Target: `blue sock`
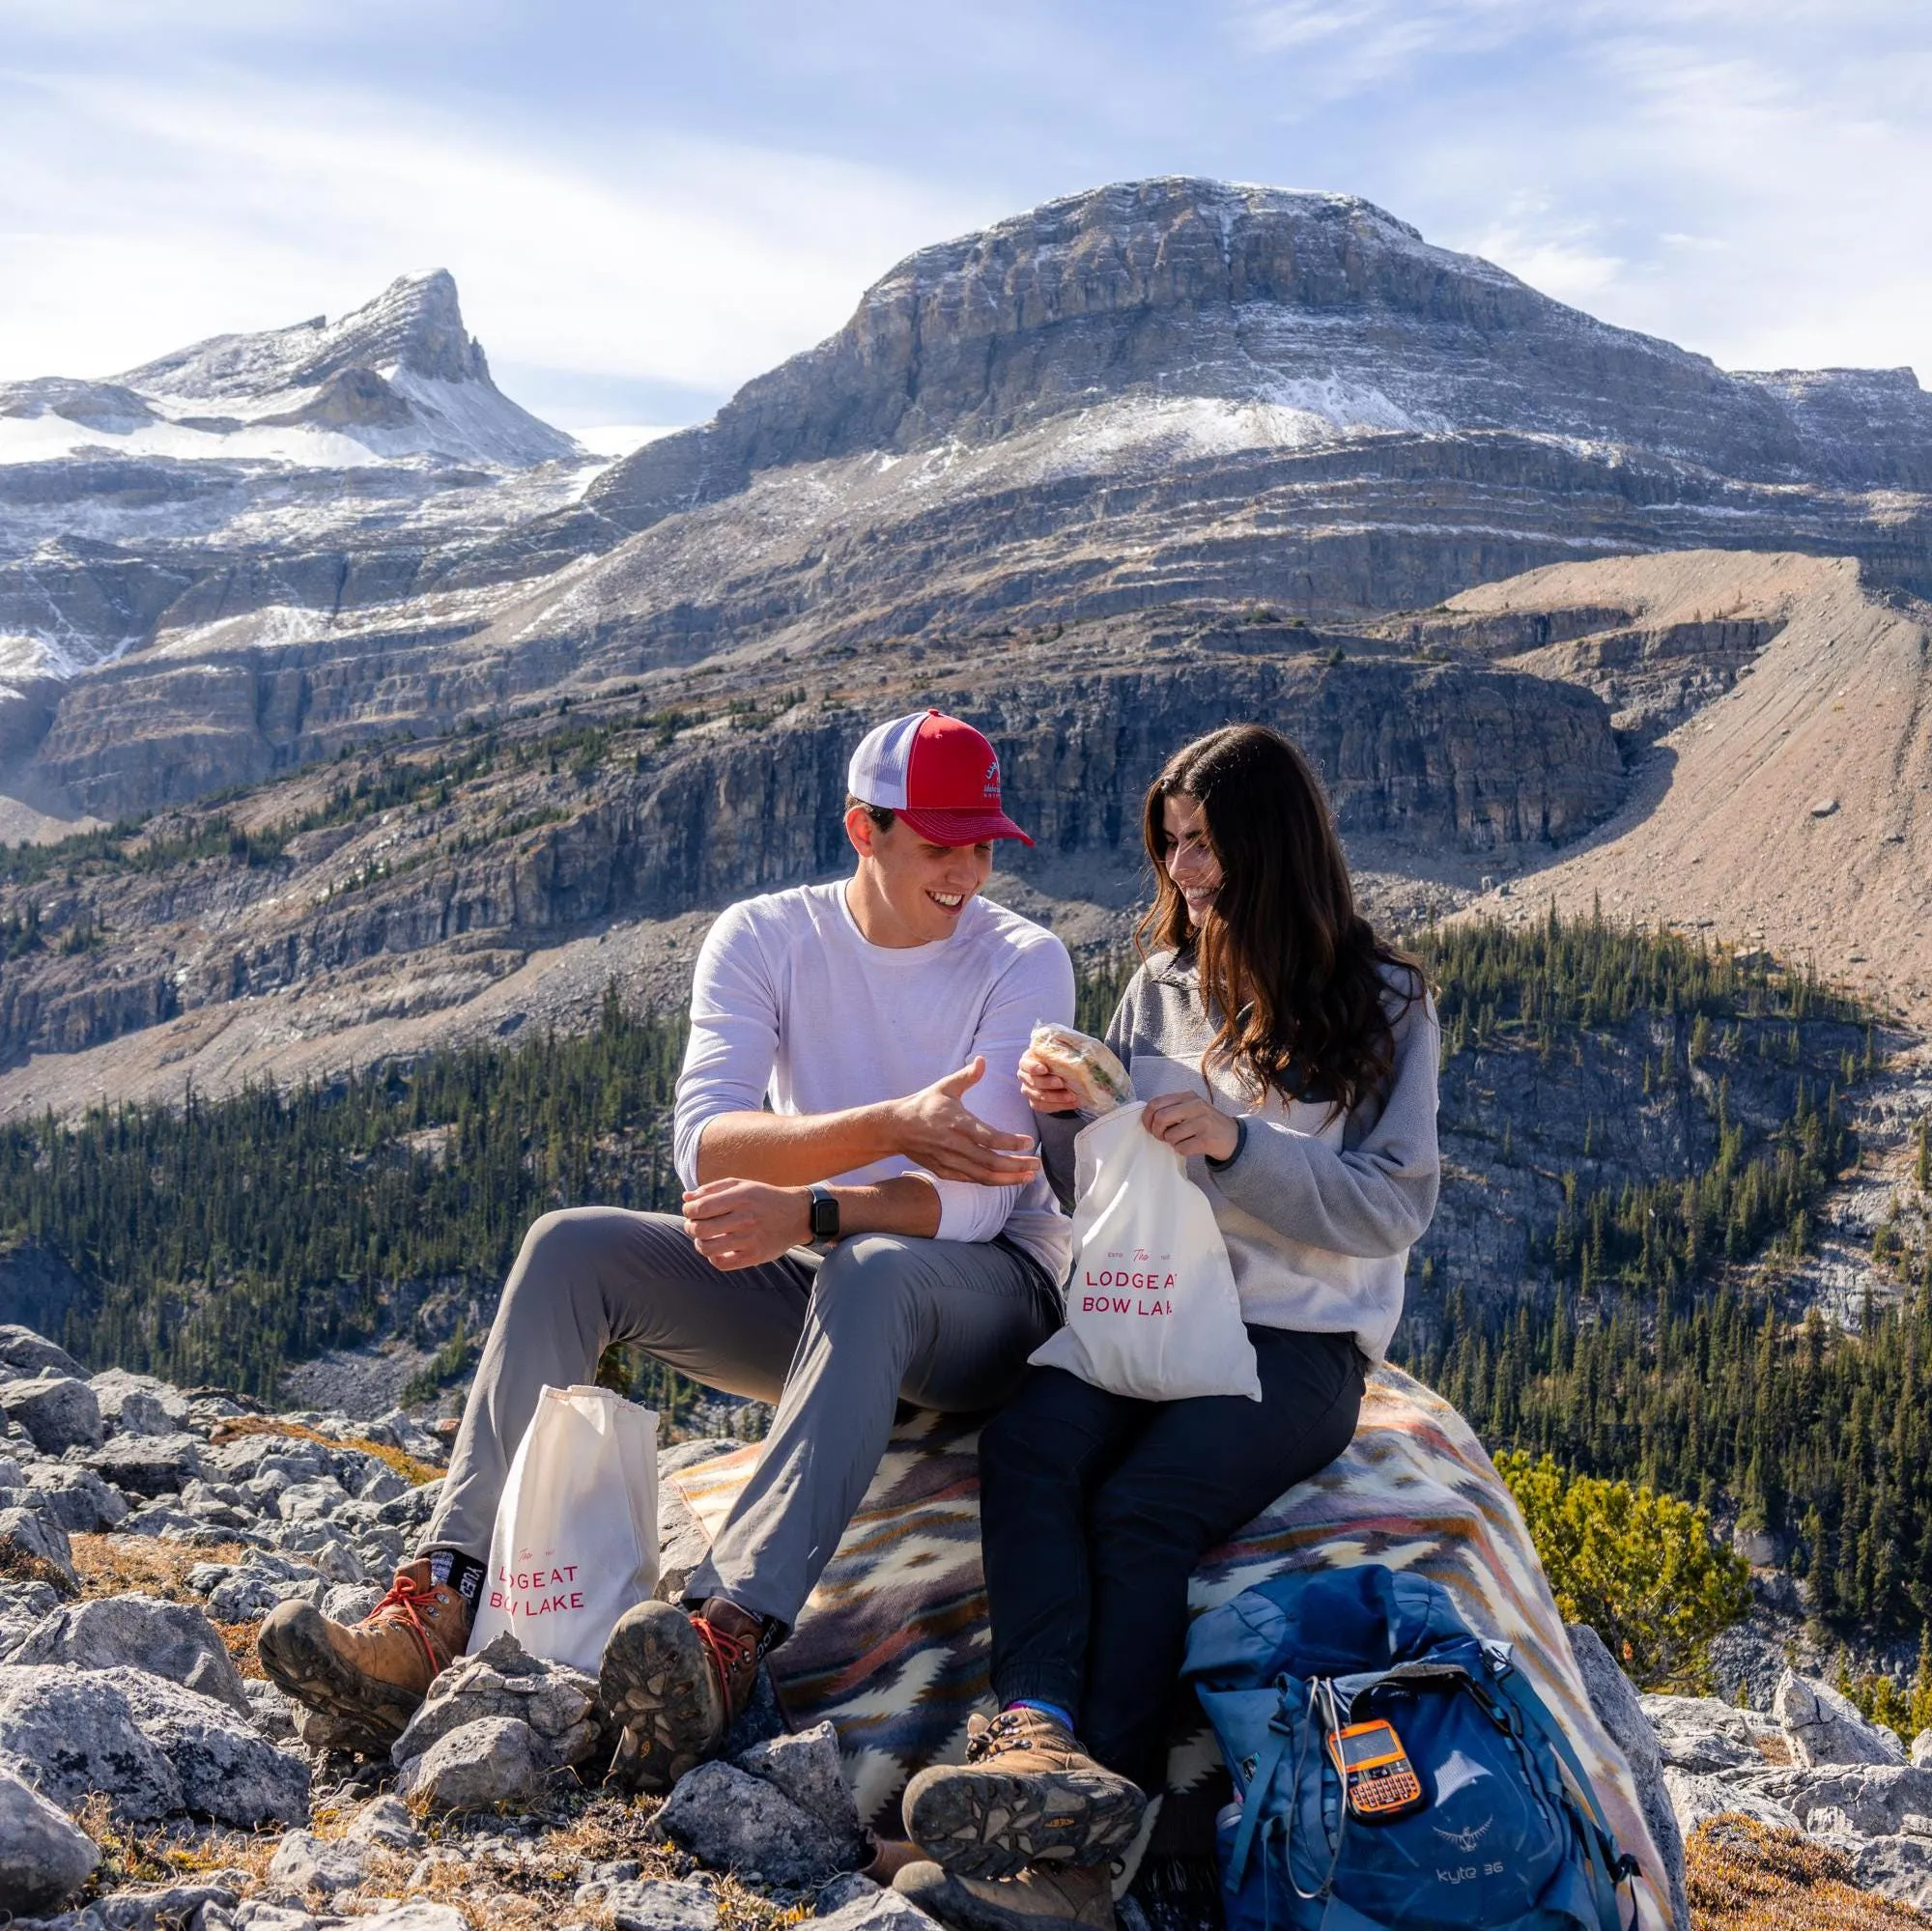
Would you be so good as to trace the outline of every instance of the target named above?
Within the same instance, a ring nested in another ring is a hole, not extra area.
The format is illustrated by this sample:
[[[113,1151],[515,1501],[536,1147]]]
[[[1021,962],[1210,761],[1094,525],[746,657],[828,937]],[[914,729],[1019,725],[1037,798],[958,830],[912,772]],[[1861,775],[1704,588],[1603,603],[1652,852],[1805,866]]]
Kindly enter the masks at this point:
[[[1003,1711],[1017,1708],[1031,1709],[1041,1713],[1053,1718],[1070,1733],[1074,1730],[1073,1717],[1069,1711],[1056,1704],[1036,1698],[1012,1699],[1003,1706]]]

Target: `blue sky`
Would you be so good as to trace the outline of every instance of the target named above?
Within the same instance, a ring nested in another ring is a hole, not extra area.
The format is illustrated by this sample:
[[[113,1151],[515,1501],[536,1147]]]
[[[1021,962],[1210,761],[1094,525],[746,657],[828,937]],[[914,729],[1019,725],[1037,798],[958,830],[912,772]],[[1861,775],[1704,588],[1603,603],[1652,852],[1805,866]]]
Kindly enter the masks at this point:
[[[502,385],[565,427],[699,420],[741,382],[839,326],[864,286],[910,249],[1105,180],[1185,172],[1365,194],[1443,244],[1484,253],[1553,296],[1743,367],[1912,364],[1932,383],[1932,12],[1913,0],[1085,0],[634,5],[429,0],[0,0],[0,377],[106,373],[216,330],[270,327],[356,305],[399,273],[449,267]]]

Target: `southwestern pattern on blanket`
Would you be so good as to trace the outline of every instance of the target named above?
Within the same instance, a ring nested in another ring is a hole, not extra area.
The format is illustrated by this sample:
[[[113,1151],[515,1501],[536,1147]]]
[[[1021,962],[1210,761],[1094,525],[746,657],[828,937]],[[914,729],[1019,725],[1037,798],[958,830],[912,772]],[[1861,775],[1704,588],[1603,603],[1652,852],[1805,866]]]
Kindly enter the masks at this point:
[[[989,1640],[978,1538],[977,1428],[956,1418],[922,1413],[896,1432],[877,1477],[791,1637],[770,1659],[774,1684],[788,1720],[800,1728],[829,1718],[838,1733],[862,1817],[891,1834],[898,1832],[897,1800],[910,1775],[931,1762],[962,1760],[968,1715],[991,1707],[987,1675]],[[1453,1408],[1401,1372],[1384,1367],[1372,1376],[1354,1443],[1327,1471],[1299,1487],[1201,1563],[1189,1598],[1196,1614],[1284,1570],[1378,1562],[1426,1573],[1450,1590],[1472,1629],[1511,1641],[1548,1706],[1562,1718],[1594,1778],[1618,1839],[1649,1872],[1661,1870],[1626,1763],[1591,1710],[1557,1612],[1520,1515],[1479,1441]],[[1196,1710],[1179,1727],[1168,1764],[1169,1808],[1179,1813],[1201,1808],[1222,1772],[1212,1736]],[[754,1445],[671,1477],[707,1531],[714,1533],[757,1458]],[[1669,1912],[1647,1884],[1636,1887],[1643,1931],[1665,1931]]]

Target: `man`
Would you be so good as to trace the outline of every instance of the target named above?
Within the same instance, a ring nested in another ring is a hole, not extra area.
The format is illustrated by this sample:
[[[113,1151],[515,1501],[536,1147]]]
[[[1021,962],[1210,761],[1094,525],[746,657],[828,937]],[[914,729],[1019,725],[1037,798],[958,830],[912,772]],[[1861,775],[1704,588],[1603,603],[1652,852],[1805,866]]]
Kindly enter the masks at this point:
[[[620,1619],[603,1657],[602,1697],[624,1729],[616,1768],[639,1788],[659,1792],[720,1746],[768,1648],[788,1632],[875,1472],[900,1399],[952,1411],[996,1406],[1015,1387],[1029,1354],[1056,1325],[1069,1234],[1037,1158],[1016,1067],[1036,1020],[1071,1020],[1073,978],[1065,947],[1048,931],[981,898],[998,838],[1031,839],[1001,810],[998,762],[989,741],[964,722],[929,710],[878,726],[851,757],[845,829],[858,862],[849,879],[759,896],[727,909],[701,948],[675,1113],[675,1163],[686,1187],[682,1217],[591,1207],[546,1214],[530,1228],[503,1292],[422,1550],[363,1623],[336,1625],[304,1603],[279,1605],[259,1634],[262,1664],[290,1694],[385,1748],[441,1670],[465,1650],[507,1467],[545,1386],[585,1382],[608,1343],[632,1343],[708,1386],[778,1405],[757,1469],[691,1581],[685,1607],[649,1602]]]

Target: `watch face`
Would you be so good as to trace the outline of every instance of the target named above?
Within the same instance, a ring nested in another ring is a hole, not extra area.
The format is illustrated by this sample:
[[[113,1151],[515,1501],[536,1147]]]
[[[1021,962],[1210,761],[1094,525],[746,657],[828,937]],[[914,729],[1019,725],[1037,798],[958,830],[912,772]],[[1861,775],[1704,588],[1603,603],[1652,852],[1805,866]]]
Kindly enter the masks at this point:
[[[810,1228],[814,1237],[835,1237],[838,1231],[839,1212],[838,1201],[829,1195],[813,1194],[810,1204]]]

